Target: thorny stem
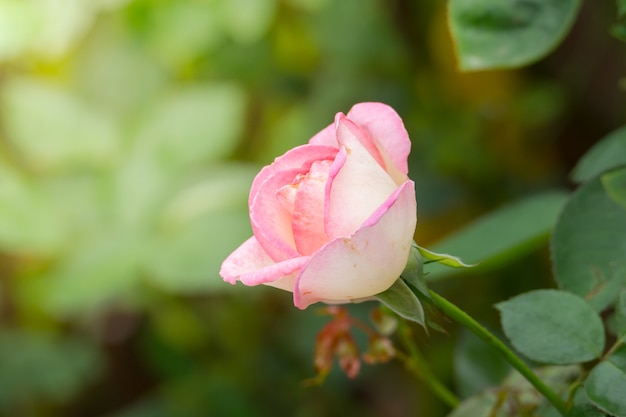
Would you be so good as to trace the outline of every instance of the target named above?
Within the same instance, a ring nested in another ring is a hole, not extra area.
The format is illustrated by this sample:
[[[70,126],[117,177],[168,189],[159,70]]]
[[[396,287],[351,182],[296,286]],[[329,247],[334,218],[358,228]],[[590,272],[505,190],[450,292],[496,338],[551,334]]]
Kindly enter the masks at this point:
[[[449,317],[465,327],[489,345],[499,351],[507,361],[510,364],[523,376],[562,414],[567,413],[567,407],[564,401],[551,389],[507,346],[484,327],[462,310],[438,294],[430,290],[430,294],[435,304]]]
[[[405,363],[406,367],[419,379],[425,383],[442,401],[452,408],[454,408],[459,405],[460,401],[442,382],[437,379],[430,369],[425,359],[415,344],[414,340],[411,336],[410,328],[404,324],[399,330],[399,335],[409,354],[408,356],[400,352],[396,352],[396,356]]]

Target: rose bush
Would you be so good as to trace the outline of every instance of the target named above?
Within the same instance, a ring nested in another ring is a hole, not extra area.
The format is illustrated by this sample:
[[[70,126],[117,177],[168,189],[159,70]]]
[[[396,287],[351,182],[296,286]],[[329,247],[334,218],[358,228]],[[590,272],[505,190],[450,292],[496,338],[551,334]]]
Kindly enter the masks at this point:
[[[393,109],[382,103],[359,103],[346,114],[338,113],[333,124],[316,134],[307,144],[292,149],[261,170],[252,184],[249,199],[250,218],[254,235],[233,252],[223,263],[219,275],[234,285],[238,280],[247,285],[264,284],[293,292],[295,306],[303,309],[315,302],[341,303],[370,297],[388,289],[400,275],[407,262],[416,223],[416,204],[414,184],[408,177],[407,159],[411,144],[401,119]]]

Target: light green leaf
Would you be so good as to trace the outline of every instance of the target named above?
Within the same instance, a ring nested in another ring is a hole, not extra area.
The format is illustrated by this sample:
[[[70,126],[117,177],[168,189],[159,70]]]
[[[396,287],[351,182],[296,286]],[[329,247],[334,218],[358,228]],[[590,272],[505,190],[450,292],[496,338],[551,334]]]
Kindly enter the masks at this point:
[[[588,151],[584,155],[577,164],[571,174],[573,180],[577,182],[584,182],[609,170],[626,165],[626,127],[621,127],[603,138]]]
[[[212,290],[227,290],[233,287],[224,283],[218,275],[221,263],[231,252],[252,235],[250,226],[247,202],[250,185],[257,171],[256,167],[242,166],[221,166],[203,180],[188,187],[173,198],[166,207],[161,217],[158,231],[150,240],[150,244],[144,261],[145,267],[150,273],[150,279],[167,290],[179,292],[190,292]]]
[[[602,186],[600,177],[580,187],[571,197],[560,216],[551,241],[555,278],[561,288],[575,293],[586,298],[599,310],[603,308],[613,300],[624,280],[626,269],[626,210],[609,197]]]
[[[8,81],[1,96],[2,112],[6,125],[7,138],[22,156],[27,164],[37,170],[58,170],[70,167],[110,166],[120,152],[120,135],[114,122],[103,114],[90,107],[89,103],[84,102],[70,92],[37,79],[13,78]]]
[[[626,168],[613,171],[607,173],[602,176],[601,179],[604,188],[608,195],[615,201],[620,204],[626,209]]]
[[[454,254],[470,264],[477,264],[476,269],[482,270],[496,267],[512,259],[523,255],[535,249],[546,241],[560,211],[567,198],[567,194],[556,191],[534,196],[518,201],[488,214],[434,245],[432,249],[437,252]],[[466,270],[449,268],[436,264],[428,264],[427,269],[427,280],[434,280],[455,274]]]
[[[121,233],[106,231],[91,239],[78,243],[68,258],[62,260],[58,266],[45,277],[47,285],[43,307],[51,313],[60,317],[103,310],[112,303],[128,303],[134,299],[139,277],[138,261],[144,248],[140,241],[135,237]]]
[[[243,43],[251,43],[260,40],[263,35],[267,32],[274,18],[277,4],[277,0],[222,0],[219,5],[220,7],[220,22],[227,33],[238,42]]]
[[[436,262],[443,265],[455,268],[467,268],[475,266],[466,264],[459,258],[448,254],[438,253],[429,250],[419,246],[417,247],[422,257],[430,261]]]
[[[510,0],[504,1],[482,0],[450,0],[448,14],[451,31],[456,45],[460,69],[467,71],[500,68],[512,68],[529,64],[542,58],[555,48],[567,34],[577,15],[580,5],[580,0]]]
[[[164,170],[177,172],[182,169],[188,170],[208,161],[215,161],[227,157],[235,148],[244,124],[246,98],[242,89],[235,84],[200,84],[180,88],[159,99],[143,118],[137,131],[135,152],[153,157]]]
[[[164,1],[155,4],[147,9],[147,18],[150,22],[149,31],[147,35],[150,49],[161,60],[174,69],[178,69],[191,61],[200,57],[204,53],[211,52],[221,45],[224,40],[223,28],[220,22],[221,17],[214,1]]]
[[[626,417],[626,346],[623,345],[605,360],[599,363],[590,373],[585,383],[585,387],[587,395],[594,405],[612,415],[618,417]]]
[[[534,361],[552,364],[570,364],[588,361],[599,357],[604,347],[604,329],[601,319],[591,306],[578,296],[564,291],[550,290],[536,290],[518,296],[496,305],[501,313],[503,330],[517,350]]]
[[[398,279],[388,290],[376,295],[376,298],[393,311],[404,318],[418,323],[426,329],[426,325],[424,311],[421,302],[402,279]]]
[[[48,255],[59,251],[67,241],[67,231],[63,221],[64,217],[35,183],[7,166],[0,159],[0,248],[10,253],[24,253]]]
[[[218,274],[222,261],[240,244],[252,234],[249,224],[247,210],[217,210],[185,225],[184,228],[164,233],[152,242],[144,265],[150,273],[149,278],[161,287],[169,291],[188,293],[211,290],[225,291],[234,288],[229,285],[225,284]]]
[[[98,9],[106,7],[111,8],[113,1],[58,0],[49,0],[43,3],[29,0],[1,0],[0,5],[0,60],[10,59],[22,55],[26,56],[35,52],[39,57],[48,58],[58,58],[79,41],[89,29]]]

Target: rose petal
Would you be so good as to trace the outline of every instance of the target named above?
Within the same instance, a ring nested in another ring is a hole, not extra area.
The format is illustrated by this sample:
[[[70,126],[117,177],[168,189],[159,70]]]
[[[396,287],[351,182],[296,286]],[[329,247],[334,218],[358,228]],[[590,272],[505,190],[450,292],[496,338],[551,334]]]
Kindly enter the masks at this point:
[[[344,119],[350,120],[354,125],[357,129],[352,129],[359,133],[355,135],[361,144],[383,169],[386,170],[386,165],[378,148],[373,138],[353,120],[343,115],[343,113],[338,113],[335,119],[337,127],[339,126],[339,122]],[[342,139],[338,138],[338,142],[342,143]]]
[[[294,304],[299,308],[303,309],[316,302],[325,300],[336,301],[347,301],[371,296],[387,290],[402,272],[407,262],[416,223],[416,207],[414,183],[408,179],[383,205],[384,209],[379,210],[367,221],[367,225],[348,238],[344,237],[333,240],[312,255],[296,280],[294,291]]]
[[[255,237],[251,237],[232,253],[222,264],[219,274],[229,283],[235,284],[238,279],[244,284],[250,286],[265,284],[293,291],[293,282],[295,275],[307,261],[309,257],[299,257],[276,263],[269,257]],[[291,285],[285,285],[291,278]],[[282,288],[284,286],[288,288]]]
[[[312,163],[321,160],[333,160],[338,150],[336,146],[332,147],[328,146],[312,145],[303,145],[292,149],[281,156],[276,158],[273,163],[264,167],[255,178],[251,187],[249,199],[249,205],[251,205],[253,200],[262,184],[271,176],[278,171],[287,171],[295,169],[301,173],[305,173],[309,170]]]
[[[299,253],[303,255],[310,255],[329,240],[325,231],[325,207],[326,185],[331,167],[332,161],[325,160],[314,163],[306,177],[298,184],[292,218],[293,232],[296,247]]]
[[[380,103],[359,103],[352,107],[346,116],[367,133],[367,135],[373,139],[384,160],[388,172],[398,184],[402,183],[406,178],[408,171],[408,164],[407,160],[410,152],[411,144],[408,134],[400,117],[390,106]]]
[[[334,178],[330,176],[331,185],[328,216],[326,220],[326,232],[330,240],[342,236],[348,236],[358,229],[365,220],[397,189],[397,185],[364,147],[359,137],[365,134],[353,123],[344,117],[340,117],[337,123],[337,138],[346,151],[346,161]]]
[[[309,144],[314,145],[319,145],[328,146],[336,148],[339,146],[338,142],[336,138],[336,127],[334,123],[328,126],[319,132],[315,135],[309,140]]]
[[[299,256],[295,246],[291,222],[292,214],[284,202],[282,187],[292,182],[300,173],[300,169],[294,169],[275,172],[267,178],[259,188],[257,193],[251,203],[249,208],[251,224],[254,235],[267,254],[275,261],[281,261]]]

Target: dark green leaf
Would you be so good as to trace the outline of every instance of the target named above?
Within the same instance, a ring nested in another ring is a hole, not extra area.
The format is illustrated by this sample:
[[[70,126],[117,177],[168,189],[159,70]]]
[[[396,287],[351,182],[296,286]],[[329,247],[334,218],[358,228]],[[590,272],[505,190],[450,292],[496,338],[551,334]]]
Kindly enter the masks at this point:
[[[626,127],[622,127],[606,136],[593,146],[578,162],[571,175],[573,180],[577,182],[584,182],[607,171],[621,166],[626,165]]]
[[[88,383],[93,381],[101,369],[101,359],[93,346],[83,341],[72,338],[62,338],[48,334],[36,332],[12,331],[4,329],[0,334],[0,394],[0,411],[8,407],[14,410],[38,400],[46,400],[67,401]]]
[[[424,311],[421,302],[402,279],[398,279],[389,289],[377,295],[376,298],[393,311],[402,317],[418,323],[426,329],[426,325]]]
[[[618,23],[614,25],[613,25],[611,29],[611,34],[618,39],[622,41],[626,41],[626,24],[622,23]]]
[[[626,336],[626,289],[622,289],[617,299],[615,310],[615,325],[617,336],[620,339]]]
[[[468,263],[477,265],[474,269],[486,269],[496,267],[513,258],[521,256],[536,248],[547,240],[548,236],[567,197],[566,193],[556,191],[530,197],[507,206],[488,214],[433,246],[433,250],[437,252],[454,254]],[[434,263],[426,267],[428,280],[434,280],[462,272],[466,269],[454,269]]]
[[[425,278],[423,270],[424,264],[422,255],[418,245],[413,242],[410,251],[409,258],[405,267],[401,274],[401,278],[420,293],[423,298],[429,299],[430,297],[429,291],[425,281]]]
[[[618,17],[622,18],[622,17],[626,16],[626,0],[617,0]]]
[[[613,171],[607,173],[602,176],[602,183],[608,195],[615,201],[621,205],[626,209],[626,168]]]
[[[503,330],[517,350],[532,360],[544,363],[559,364],[569,364],[588,361],[600,357],[604,346],[604,328],[600,318],[590,305],[581,298],[568,292],[555,290],[536,290],[515,297],[496,306],[501,312]]]
[[[586,391],[589,398],[596,406],[616,417],[626,417],[626,346],[622,346],[605,360],[599,363],[590,373],[585,384]]]
[[[585,405],[576,406],[571,409],[564,417],[607,417],[607,415],[603,412],[594,406],[590,404],[583,404]]]
[[[565,207],[557,223],[551,242],[555,277],[560,287],[587,298],[599,311],[613,301],[624,281],[626,270],[626,210],[609,197],[602,186],[600,179],[596,179],[580,187],[573,195]]]
[[[546,55],[558,45],[568,32],[576,17],[580,4],[580,0],[508,0],[504,1],[482,0],[450,0],[449,5],[449,22],[456,45],[460,68],[467,71],[500,68],[512,68],[528,64],[538,60]]]

